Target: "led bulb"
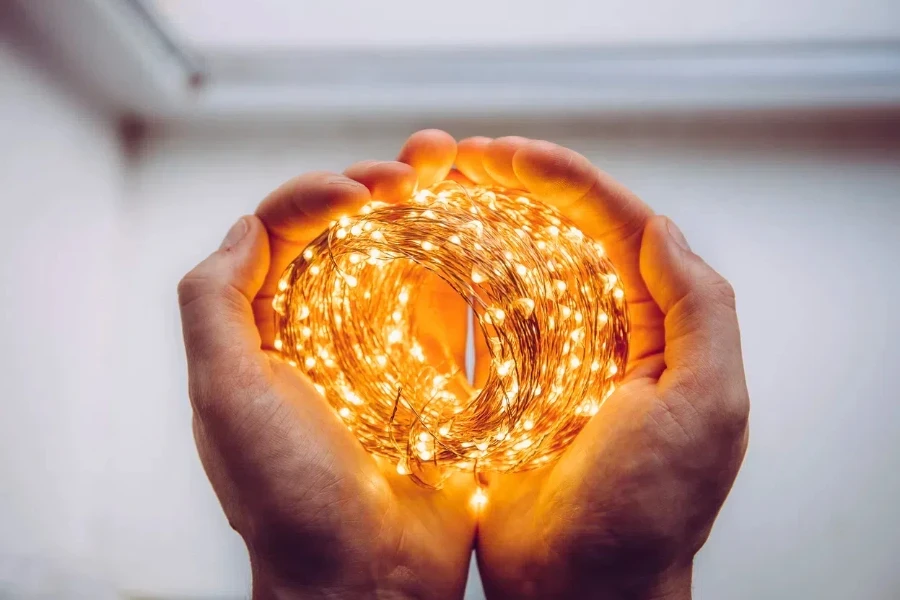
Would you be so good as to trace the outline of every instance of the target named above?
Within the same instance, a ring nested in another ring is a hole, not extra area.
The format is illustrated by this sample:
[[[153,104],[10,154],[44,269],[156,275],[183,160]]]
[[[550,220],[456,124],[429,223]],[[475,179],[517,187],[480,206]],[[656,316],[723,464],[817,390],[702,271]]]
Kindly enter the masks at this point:
[[[488,498],[484,491],[481,487],[478,487],[472,497],[470,501],[473,508],[477,511],[479,511],[487,504]]]

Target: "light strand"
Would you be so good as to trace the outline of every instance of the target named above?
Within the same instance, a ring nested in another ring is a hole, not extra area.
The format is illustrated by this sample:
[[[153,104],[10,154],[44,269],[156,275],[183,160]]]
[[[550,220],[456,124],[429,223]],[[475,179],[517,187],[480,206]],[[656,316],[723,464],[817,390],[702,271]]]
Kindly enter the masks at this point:
[[[409,203],[397,206],[373,202],[358,215],[342,217],[315,239],[285,272],[274,300],[277,337],[274,343],[287,361],[308,375],[366,449],[395,463],[397,471],[436,486],[452,470],[515,471],[541,467],[558,456],[613,391],[625,368],[629,327],[624,295],[615,272],[603,249],[555,210],[523,194],[495,188],[466,189],[454,182],[446,182],[416,193]],[[418,333],[423,322],[444,317],[416,310],[415,295],[430,273],[436,274],[473,307],[490,354],[491,368],[483,389],[473,391],[453,361]]]

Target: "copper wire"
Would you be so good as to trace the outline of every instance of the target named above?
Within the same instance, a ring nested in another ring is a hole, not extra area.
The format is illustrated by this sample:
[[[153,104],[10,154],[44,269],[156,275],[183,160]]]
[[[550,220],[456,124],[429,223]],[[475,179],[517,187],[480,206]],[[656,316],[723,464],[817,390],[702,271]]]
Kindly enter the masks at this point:
[[[397,464],[397,470],[433,484],[451,471],[518,471],[540,467],[557,457],[610,395],[625,369],[629,326],[624,295],[615,271],[601,248],[555,210],[522,193],[493,188],[467,189],[451,181],[419,192],[405,205],[371,203],[359,215],[342,217],[316,238],[285,272],[273,303],[276,315],[276,346],[287,361],[308,375],[366,449]],[[437,275],[472,306],[490,354],[491,370],[481,390],[471,390],[457,364],[418,334],[423,320],[444,318],[442,314],[422,314],[413,300],[430,272]]]

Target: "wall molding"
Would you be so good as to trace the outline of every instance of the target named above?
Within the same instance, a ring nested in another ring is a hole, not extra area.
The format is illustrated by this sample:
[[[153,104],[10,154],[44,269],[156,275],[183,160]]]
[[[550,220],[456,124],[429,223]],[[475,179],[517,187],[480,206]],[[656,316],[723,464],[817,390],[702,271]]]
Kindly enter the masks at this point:
[[[587,116],[752,111],[892,109],[900,106],[900,40],[870,41],[815,41],[693,46],[598,47],[563,48],[401,49],[262,52],[191,51],[181,44],[149,3],[133,0],[123,2],[47,0],[19,0],[60,44],[75,68],[88,73],[119,112],[157,121],[342,119],[347,118],[422,118],[525,117],[558,114]]]

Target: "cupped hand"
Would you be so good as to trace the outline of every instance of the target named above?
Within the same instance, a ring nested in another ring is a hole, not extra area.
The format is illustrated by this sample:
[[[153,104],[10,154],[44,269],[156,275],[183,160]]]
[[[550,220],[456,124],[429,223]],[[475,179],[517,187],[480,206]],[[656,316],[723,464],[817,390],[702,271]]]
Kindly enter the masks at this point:
[[[457,153],[455,141],[445,133],[425,130],[410,138],[396,162],[366,162],[353,165],[342,175],[315,172],[293,179],[264,199],[254,215],[243,217],[233,226],[220,247],[182,279],[178,290],[188,362],[190,396],[194,412],[193,428],[201,460],[232,527],[244,538],[250,555],[254,598],[387,597],[445,598],[462,596],[474,536],[475,520],[468,503],[472,477],[450,479],[439,492],[428,490],[397,474],[394,467],[368,455],[307,378],[270,352],[274,338],[271,300],[283,270],[332,219],[355,212],[372,199],[391,202],[407,199],[416,185],[425,187],[446,177]],[[446,350],[439,359],[463,362],[466,333],[466,304],[436,284],[421,294],[425,310],[440,310],[439,327],[418,333],[430,338],[431,346]]]
[[[556,464],[537,471],[489,477],[488,500],[478,524],[477,555],[488,598],[689,598],[693,557],[705,540],[739,469],[747,444],[749,402],[743,369],[734,294],[730,284],[693,252],[673,222],[655,214],[641,200],[575,152],[549,143],[512,137],[495,139],[472,138],[459,142],[456,165],[465,177],[476,183],[525,190],[561,210],[586,233],[603,244],[624,285],[631,322],[629,361],[625,378]],[[477,346],[476,378],[485,378],[491,362],[483,343]]]

